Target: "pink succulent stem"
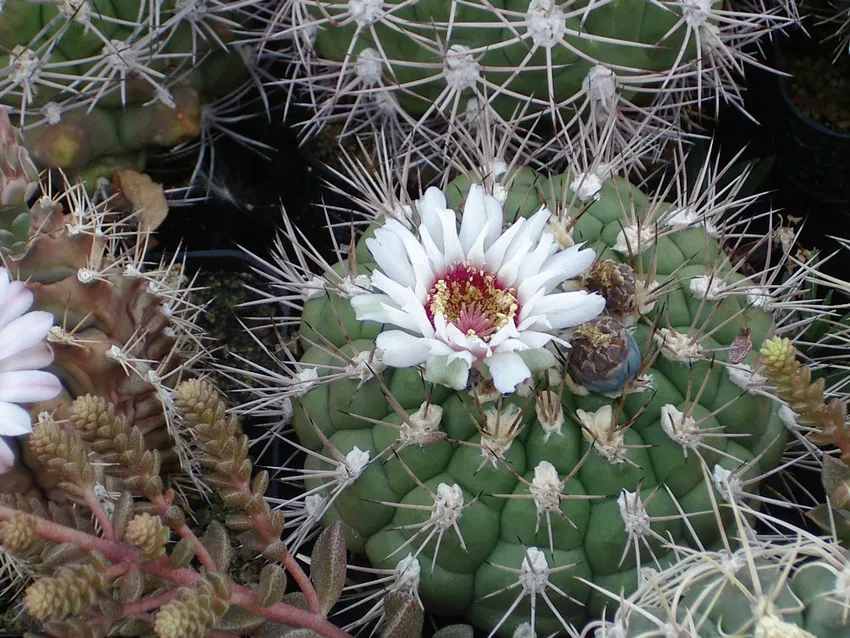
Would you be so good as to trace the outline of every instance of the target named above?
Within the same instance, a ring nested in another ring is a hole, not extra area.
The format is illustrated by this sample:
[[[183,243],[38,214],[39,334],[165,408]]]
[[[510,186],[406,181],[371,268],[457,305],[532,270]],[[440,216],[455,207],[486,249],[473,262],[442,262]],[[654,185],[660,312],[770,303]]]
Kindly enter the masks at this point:
[[[175,530],[181,538],[189,538],[195,542],[197,559],[206,570],[211,571],[218,571],[215,562],[207,550],[190,528],[184,523],[181,527]],[[159,494],[156,498],[151,499],[155,512],[160,516],[165,517],[171,501]]]
[[[115,564],[137,564],[142,571],[184,587],[196,587],[203,577],[191,568],[173,568],[166,556],[155,562],[145,563],[141,551],[113,540],[97,537],[78,530],[72,529],[34,515],[21,512],[12,508],[0,506],[0,520],[9,520],[21,514],[34,523],[36,536],[59,543],[69,543],[87,552],[97,552]],[[300,609],[280,602],[268,607],[262,607],[258,604],[255,591],[234,583],[229,602],[274,622],[290,626],[310,629],[327,638],[352,638],[350,634],[330,623],[323,615]],[[144,612],[140,602],[134,613]],[[163,594],[158,602],[168,602]],[[173,597],[177,592],[167,592]]]
[[[90,509],[100,525],[103,532],[103,536],[108,539],[115,539],[114,530],[110,518],[103,509],[99,501],[92,491],[88,490],[85,494],[85,498],[86,506]]]

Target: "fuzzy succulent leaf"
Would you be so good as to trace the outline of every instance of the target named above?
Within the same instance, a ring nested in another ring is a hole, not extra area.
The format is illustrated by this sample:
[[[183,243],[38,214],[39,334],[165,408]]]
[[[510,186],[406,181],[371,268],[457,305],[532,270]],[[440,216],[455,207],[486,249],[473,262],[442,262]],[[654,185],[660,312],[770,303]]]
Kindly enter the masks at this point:
[[[195,556],[197,549],[196,541],[190,538],[182,538],[173,546],[170,556],[171,563],[175,568],[186,567],[191,563]]]
[[[233,550],[230,537],[225,526],[220,521],[212,520],[209,524],[200,540],[213,559],[219,572],[227,573],[233,556]]]
[[[131,492],[124,491],[115,503],[112,518],[112,524],[115,535],[119,538],[123,537],[129,522],[134,517],[134,502]]]
[[[311,556],[311,578],[320,601],[323,614],[327,614],[337,602],[344,588],[347,569],[347,562],[345,538],[341,523],[337,521],[329,526],[320,534],[315,543]]]
[[[474,630],[472,626],[465,624],[454,624],[442,628],[433,634],[433,638],[474,638]]]
[[[255,631],[268,621],[264,618],[239,607],[231,607],[219,622],[218,627],[221,631],[241,636],[253,636]]]
[[[120,579],[118,583],[117,601],[124,603],[132,603],[138,601],[141,597],[145,588],[145,577],[141,570],[136,566],[132,566]]]
[[[257,588],[258,603],[263,607],[268,607],[280,601],[286,590],[287,582],[286,571],[276,564],[270,564],[264,566],[260,573],[259,582]]]
[[[386,615],[386,621],[382,629],[381,638],[419,638],[424,622],[424,613],[418,601],[400,592],[393,592],[384,598],[384,607]]]

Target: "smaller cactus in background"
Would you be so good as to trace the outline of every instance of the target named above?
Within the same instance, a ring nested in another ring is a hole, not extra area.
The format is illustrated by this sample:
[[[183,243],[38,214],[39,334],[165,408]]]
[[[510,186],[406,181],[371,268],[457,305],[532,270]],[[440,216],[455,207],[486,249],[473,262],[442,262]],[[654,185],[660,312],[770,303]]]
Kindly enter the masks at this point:
[[[114,168],[143,166],[146,152],[169,149],[196,141],[203,131],[208,138],[222,122],[216,104],[232,102],[231,95],[242,95],[257,73],[251,47],[251,24],[259,15],[259,0],[242,1],[172,0],[151,4],[134,0],[103,4],[88,0],[62,0],[48,5],[28,0],[7,0],[0,12],[0,36],[5,50],[0,55],[0,104],[9,107],[24,130],[29,151],[39,167],[62,168],[74,176],[84,170],[87,178],[110,177]]]
[[[480,127],[482,111],[492,111],[491,121],[510,131],[528,129],[539,119],[549,133],[525,140],[532,150],[549,147],[549,137],[582,120],[601,128],[613,118],[620,146],[626,147],[633,139],[680,127],[683,111],[708,107],[722,99],[743,107],[739,83],[744,64],[755,62],[745,48],[759,38],[794,21],[777,9],[725,7],[723,2],[666,0],[662,2],[568,3],[559,0],[445,1],[406,2],[373,0],[330,1],[324,0],[285,0],[267,30],[266,50],[282,39],[287,48],[280,55],[291,62],[292,77],[281,79],[316,110],[305,129],[308,136],[326,125],[342,127],[342,136],[367,132],[371,123],[422,146],[449,121],[449,138],[454,127]]]
[[[606,591],[611,600],[606,619],[588,624],[581,638],[663,638],[671,635],[692,638],[716,638],[720,636],[745,635],[761,638],[846,638],[850,635],[849,590],[850,568],[846,550],[834,541],[822,539],[781,520],[729,503],[719,507],[732,507],[737,527],[717,549],[677,547],[678,561],[656,569],[647,569],[642,575],[643,584],[632,595],[624,598],[618,591]],[[757,535],[753,528],[758,522],[767,525],[776,533],[770,536]],[[715,515],[719,516],[719,508],[715,504]]]

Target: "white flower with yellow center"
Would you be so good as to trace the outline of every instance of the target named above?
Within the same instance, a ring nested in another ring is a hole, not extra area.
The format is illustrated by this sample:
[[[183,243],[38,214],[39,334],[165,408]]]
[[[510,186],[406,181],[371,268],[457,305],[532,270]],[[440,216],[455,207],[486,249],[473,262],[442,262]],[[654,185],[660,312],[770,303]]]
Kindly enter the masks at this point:
[[[563,251],[553,235],[543,231],[551,214],[545,207],[529,218],[521,218],[504,230],[503,210],[497,199],[486,194],[480,185],[473,185],[468,193],[459,230],[456,213],[448,208],[444,194],[438,188],[429,188],[417,203],[420,225],[413,231],[390,218],[365,242],[377,265],[370,282],[380,293],[360,294],[350,300],[359,320],[370,320],[402,328],[381,332],[376,343],[385,365],[400,368],[425,364],[425,380],[464,390],[472,365],[484,373],[486,367],[498,392],[509,393],[534,373],[554,364],[554,356],[544,347],[552,340],[565,344],[554,332],[582,324],[600,314],[605,306],[605,298],[585,291],[553,292],[559,284],[581,274],[595,261],[595,252],[578,244]]]

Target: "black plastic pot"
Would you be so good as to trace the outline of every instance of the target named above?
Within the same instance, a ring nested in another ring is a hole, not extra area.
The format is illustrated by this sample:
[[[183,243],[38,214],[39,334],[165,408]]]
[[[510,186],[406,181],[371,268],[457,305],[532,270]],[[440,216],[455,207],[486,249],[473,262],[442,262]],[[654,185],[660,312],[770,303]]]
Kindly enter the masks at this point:
[[[776,115],[774,133],[774,141],[777,164],[785,177],[797,188],[822,203],[839,205],[843,214],[850,215],[850,135],[838,133],[826,128],[808,117],[793,103],[787,77],[774,75],[777,93]],[[779,71],[786,67],[783,51],[787,51],[790,41],[788,37],[777,37],[774,42],[774,65]],[[830,55],[831,51],[824,50],[824,55]]]

